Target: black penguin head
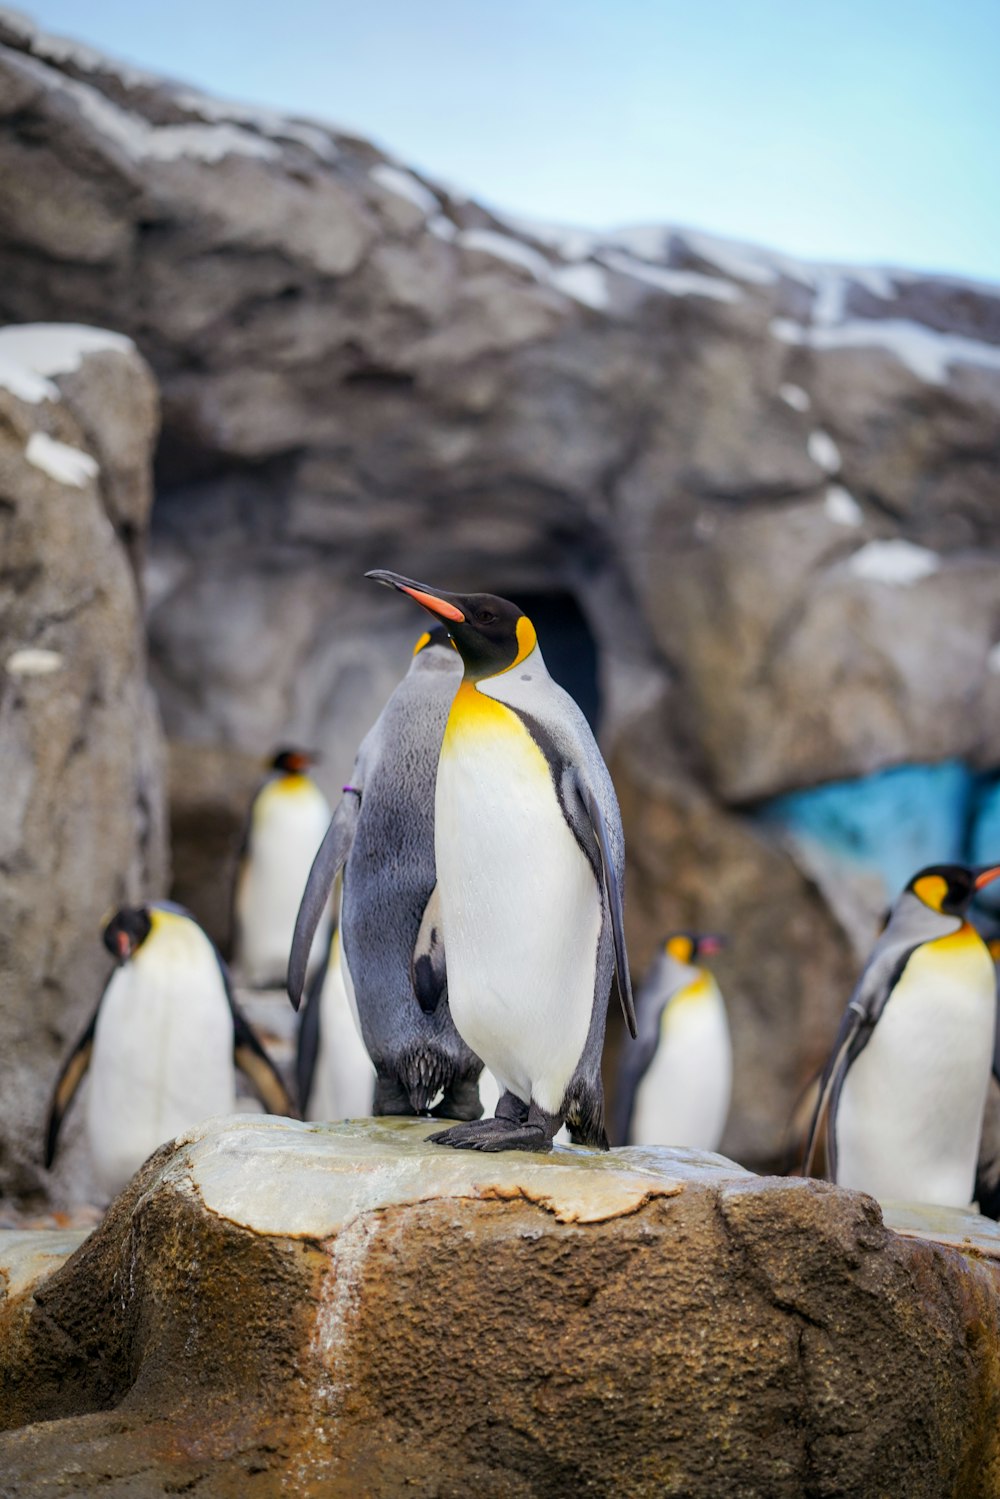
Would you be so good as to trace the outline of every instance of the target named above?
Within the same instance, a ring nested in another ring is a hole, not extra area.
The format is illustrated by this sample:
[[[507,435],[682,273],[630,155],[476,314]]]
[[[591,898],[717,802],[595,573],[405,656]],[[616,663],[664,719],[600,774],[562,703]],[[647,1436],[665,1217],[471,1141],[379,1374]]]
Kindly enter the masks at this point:
[[[719,952],[725,944],[723,938],[716,934],[684,932],[676,932],[668,935],[664,941],[663,951],[678,962],[686,964],[693,963],[702,957],[707,957]]]
[[[418,639],[413,650],[413,657],[417,657],[429,648],[440,647],[456,651],[455,643],[443,625],[435,625],[429,631],[425,631]]]
[[[534,627],[518,606],[507,600],[488,594],[457,594],[447,593],[383,570],[370,571],[366,576],[405,593],[443,621],[465,664],[467,678],[474,680],[488,678],[508,669],[526,658],[534,647],[537,639]]]
[[[144,906],[134,907],[122,906],[114,915],[102,931],[104,944],[120,964],[125,964],[148,937],[152,924],[148,909]]]
[[[1000,866],[982,866],[974,868],[956,864],[943,864],[926,867],[913,876],[906,888],[930,909],[941,914],[962,916],[976,893],[1000,875]]]
[[[276,752],[270,763],[270,769],[288,775],[299,775],[306,774],[317,761],[319,757],[316,753],[294,748],[285,747]]]

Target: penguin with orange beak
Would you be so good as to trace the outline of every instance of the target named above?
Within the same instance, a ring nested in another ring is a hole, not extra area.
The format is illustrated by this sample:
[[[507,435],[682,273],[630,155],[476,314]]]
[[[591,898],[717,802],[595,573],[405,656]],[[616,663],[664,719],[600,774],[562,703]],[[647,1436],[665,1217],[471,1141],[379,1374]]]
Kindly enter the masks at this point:
[[[914,875],[894,906],[846,1010],[824,1073],[807,1149],[805,1174],[812,1174],[822,1139],[826,1144],[826,1176],[838,1183],[882,1199],[967,1207],[973,1200],[984,1107],[991,1068],[998,1077],[996,971],[986,944],[965,916],[975,894],[1000,876],[1000,865],[975,869],[949,864],[927,867]]]
[[[492,595],[447,593],[383,570],[366,575],[408,595],[445,625],[465,665],[448,717],[438,766],[435,805],[435,854],[451,1013],[459,1033],[499,1081],[503,1090],[494,1117],[457,1125],[430,1138],[451,1147],[496,1151],[511,1149],[547,1150],[564,1121],[574,1142],[607,1149],[600,1065],[609,996],[614,972],[630,1032],[635,1036],[635,1017],[622,923],[623,837],[619,808],[606,766],[580,708],[547,672],[532,623],[516,604]]]

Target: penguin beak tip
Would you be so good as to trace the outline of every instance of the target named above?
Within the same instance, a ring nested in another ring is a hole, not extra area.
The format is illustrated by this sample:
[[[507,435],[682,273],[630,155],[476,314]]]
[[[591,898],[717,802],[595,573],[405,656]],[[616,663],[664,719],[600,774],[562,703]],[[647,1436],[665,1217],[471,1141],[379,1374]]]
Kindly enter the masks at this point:
[[[974,884],[977,891],[982,889],[993,881],[1000,877],[1000,865],[985,866],[977,872],[975,877]]]

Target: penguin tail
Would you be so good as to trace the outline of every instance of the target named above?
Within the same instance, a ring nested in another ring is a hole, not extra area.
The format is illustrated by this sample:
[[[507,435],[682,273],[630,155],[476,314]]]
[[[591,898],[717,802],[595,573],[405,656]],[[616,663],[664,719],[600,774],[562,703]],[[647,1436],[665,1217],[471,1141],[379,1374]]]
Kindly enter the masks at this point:
[[[604,1100],[601,1088],[583,1083],[572,1087],[563,1105],[563,1115],[573,1143],[605,1151],[610,1148],[605,1126]]]

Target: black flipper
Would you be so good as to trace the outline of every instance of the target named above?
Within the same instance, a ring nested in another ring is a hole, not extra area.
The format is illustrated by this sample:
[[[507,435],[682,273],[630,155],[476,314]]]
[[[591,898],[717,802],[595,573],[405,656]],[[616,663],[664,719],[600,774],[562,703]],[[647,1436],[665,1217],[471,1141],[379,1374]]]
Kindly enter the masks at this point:
[[[576,782],[579,794],[589,816],[600,850],[605,889],[611,919],[618,990],[627,1027],[632,1038],[637,1036],[637,1023],[625,942],[622,895],[612,856],[607,826],[598,801],[589,788],[577,777]]]
[[[234,1026],[234,1064],[246,1075],[268,1113],[293,1118],[299,1117],[293,1101],[283,1080],[236,1001],[228,968],[217,949],[216,954]]]
[[[354,788],[344,793],[312,865],[302,898],[295,926],[289,963],[287,989],[293,1007],[298,1010],[304,987],[308,962],[316,930],[329,901],[335,881],[349,854],[355,831],[361,802],[361,793]]]
[[[433,1014],[446,992],[447,982],[440,899],[436,884],[426,904],[411,962],[411,982],[421,1010],[428,1014]]]
[[[47,1120],[44,1162],[46,1169],[51,1169],[56,1152],[59,1132],[64,1118],[90,1063],[99,1007],[99,1003],[86,1027],[63,1066],[54,1089]]]
[[[309,984],[298,1030],[296,1057],[296,1081],[299,1105],[302,1117],[306,1117],[314,1079],[320,1041],[320,1025],[321,997],[332,957],[336,934],[334,929],[329,947]]]

